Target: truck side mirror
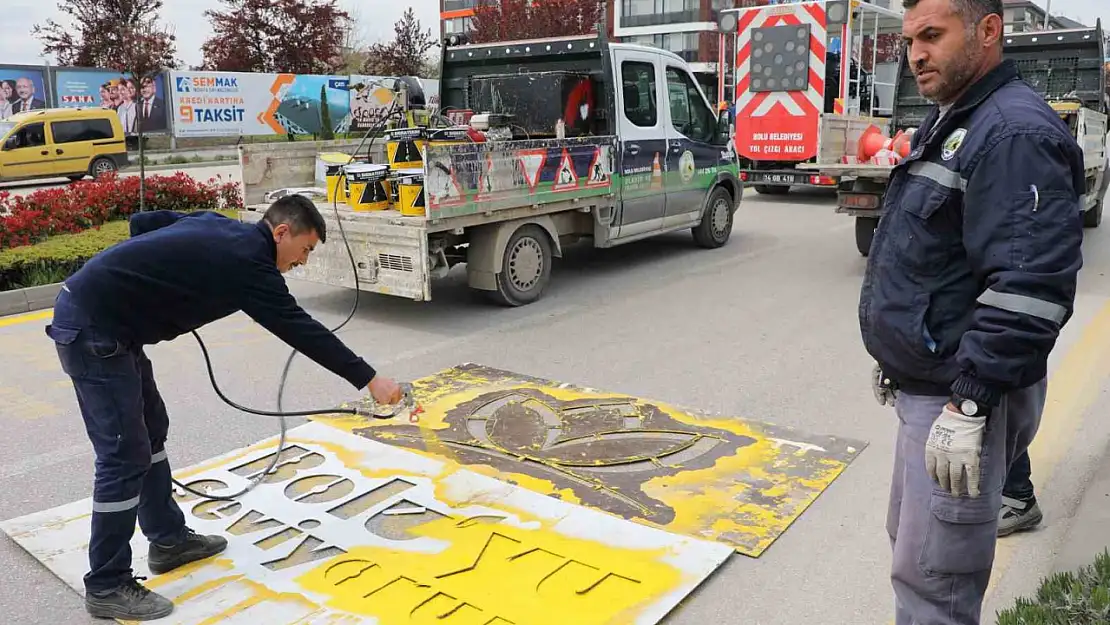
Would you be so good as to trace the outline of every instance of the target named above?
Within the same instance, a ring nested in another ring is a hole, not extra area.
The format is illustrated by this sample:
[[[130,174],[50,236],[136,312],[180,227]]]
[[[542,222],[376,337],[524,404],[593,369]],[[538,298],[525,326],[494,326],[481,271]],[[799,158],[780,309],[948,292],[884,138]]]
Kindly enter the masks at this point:
[[[724,145],[728,143],[730,136],[730,126],[731,128],[729,111],[727,109],[720,112],[717,119],[716,131],[718,144]]]
[[[18,135],[11,135],[4,143],[4,149],[7,150],[17,149],[19,146],[19,139]]]

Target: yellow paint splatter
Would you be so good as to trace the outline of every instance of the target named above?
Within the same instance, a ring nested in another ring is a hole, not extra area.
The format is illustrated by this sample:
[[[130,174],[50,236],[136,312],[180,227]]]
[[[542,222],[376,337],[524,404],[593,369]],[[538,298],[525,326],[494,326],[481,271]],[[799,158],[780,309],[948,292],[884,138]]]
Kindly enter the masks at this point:
[[[524,529],[508,525],[440,519],[409,531],[419,536],[444,542],[446,548],[438,554],[373,547],[359,547],[324,563],[294,580],[308,590],[330,598],[326,604],[336,609],[378,618],[381,625],[412,625],[436,623],[442,625],[503,625],[529,623],[536,625],[584,625],[633,622],[637,614],[684,581],[681,571],[662,561],[663,551],[620,549],[590,540],[572,538],[546,528]]]
[[[631,520],[696,537],[727,542],[746,555],[759,556],[847,466],[847,462],[831,458],[806,458],[804,454],[813,452],[783,444],[758,423],[740,419],[710,418],[664,403],[590,389],[527,379],[490,368],[453,368],[413,382],[414,397],[422,409],[416,429],[425,449],[403,445],[418,453],[495,478],[573,503],[583,503],[573,490],[559,487],[552,481],[517,472],[500,470],[484,463],[458,463],[457,451],[442,442],[437,435],[451,426],[445,419],[452,410],[487,394],[532,389],[562,402],[615,399],[629,401],[645,415],[649,405],[696,431],[712,435],[714,431],[750,438],[754,443],[738,448],[732,455],[721,457],[711,467],[685,470],[673,475],[653,477],[641,486],[642,493],[673,509],[675,518],[663,526],[636,517]],[[327,416],[317,421],[348,432],[369,428],[396,427],[398,421]],[[385,431],[376,437],[386,442],[400,435]]]

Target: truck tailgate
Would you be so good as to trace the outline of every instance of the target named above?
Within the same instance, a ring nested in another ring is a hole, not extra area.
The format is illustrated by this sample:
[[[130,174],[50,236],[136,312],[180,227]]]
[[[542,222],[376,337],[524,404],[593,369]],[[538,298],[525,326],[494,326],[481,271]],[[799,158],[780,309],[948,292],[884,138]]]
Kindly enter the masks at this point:
[[[428,242],[425,220],[419,217],[404,217],[394,211],[352,212],[340,207],[343,231],[341,232],[333,208],[330,203],[317,202],[317,206],[324,217],[327,228],[327,242],[318,245],[307,264],[288,272],[289,277],[341,287],[355,288],[350,257],[344,244],[344,232],[351,248],[357,267],[360,290],[426,301],[431,299],[430,273],[427,269],[428,260]]]

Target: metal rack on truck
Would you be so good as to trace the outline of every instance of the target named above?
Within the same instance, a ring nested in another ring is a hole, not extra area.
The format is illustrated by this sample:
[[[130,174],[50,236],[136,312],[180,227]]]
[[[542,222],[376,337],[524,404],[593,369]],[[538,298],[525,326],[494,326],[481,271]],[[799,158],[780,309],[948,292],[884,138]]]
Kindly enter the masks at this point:
[[[1100,226],[1110,174],[1110,160],[1107,149],[1107,123],[1110,104],[1104,72],[1105,44],[1100,19],[1093,28],[1082,28],[1005,34],[1003,41],[1004,57],[1015,60],[1023,78],[1037,90],[1070,127],[1084,154],[1087,188],[1082,191],[1083,226],[1091,228]],[[858,252],[867,257],[883,208],[883,199],[893,165],[819,164],[803,166],[814,173],[841,178],[836,212],[855,217],[855,239]],[[904,58],[900,66],[894,113],[890,126],[894,132],[917,129],[933,105],[919,94],[908,62]],[[854,146],[848,146],[849,153],[855,150]]]
[[[736,120],[735,145],[742,162],[740,178],[760,194],[786,194],[792,186],[836,188],[838,176],[803,170],[800,165],[841,163],[840,158],[869,126],[886,127],[892,112],[897,62],[880,56],[881,45],[901,31],[901,13],[859,0],[819,0],[722,10],[718,25],[735,49],[733,112]]]
[[[441,58],[440,110],[429,118],[451,122],[441,129],[432,125],[390,130],[386,163],[353,163],[348,181],[335,184],[339,195],[378,193],[369,202],[318,202],[332,233],[305,265],[290,276],[336,286],[355,287],[351,263],[335,223],[338,212],[355,256],[361,290],[425,301],[432,300],[433,282],[458,264],[465,264],[469,286],[506,305],[525,305],[540,298],[550,278],[552,258],[560,256],[565,245],[582,238],[603,249],[676,230],[691,230],[694,243],[709,249],[727,244],[742,194],[726,115],[719,118],[685,61],[673,53],[653,47],[608,42],[602,35],[483,44],[444,45]],[[261,209],[274,185],[245,185],[245,197],[253,210]],[[295,170],[310,171],[315,154],[304,154]],[[241,161],[251,163],[253,146],[240,146]],[[285,178],[284,185],[305,183]]]

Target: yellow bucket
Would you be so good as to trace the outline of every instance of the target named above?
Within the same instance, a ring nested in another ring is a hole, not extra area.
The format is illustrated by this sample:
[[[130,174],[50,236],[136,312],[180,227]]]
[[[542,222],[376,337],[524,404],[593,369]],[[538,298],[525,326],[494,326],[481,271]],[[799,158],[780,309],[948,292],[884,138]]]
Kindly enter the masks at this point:
[[[425,208],[424,177],[422,168],[416,170],[404,170],[397,172],[394,183],[398,190],[398,206],[401,213],[406,216],[426,216]]]
[[[427,136],[426,129],[422,127],[415,128],[403,128],[393,129],[386,132],[386,145],[387,159],[390,166],[394,168],[405,168],[422,167],[423,163],[422,153],[427,144]]]
[[[345,167],[347,176],[349,192],[348,205],[355,211],[372,211],[389,209],[389,195],[386,189],[385,182],[388,171],[388,166],[381,164],[352,164]]]
[[[344,166],[352,163],[353,157],[342,153],[317,153],[317,163],[316,180],[325,182],[327,199],[328,203],[347,201],[345,185],[341,181],[341,177]]]

